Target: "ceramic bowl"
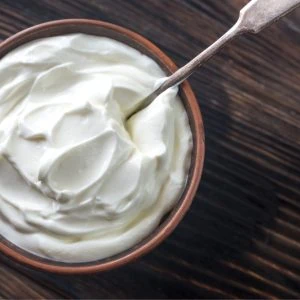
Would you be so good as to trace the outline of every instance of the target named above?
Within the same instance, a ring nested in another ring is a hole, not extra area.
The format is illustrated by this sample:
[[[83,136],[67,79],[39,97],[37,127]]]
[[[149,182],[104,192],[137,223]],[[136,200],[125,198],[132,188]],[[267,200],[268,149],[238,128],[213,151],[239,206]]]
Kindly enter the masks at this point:
[[[42,258],[25,251],[10,242],[5,238],[0,235],[0,252],[14,260],[33,268],[50,272],[68,274],[88,273],[104,271],[112,269],[128,263],[147,253],[164,240],[175,228],[181,220],[189,208],[194,198],[202,173],[205,147],[203,125],[201,114],[194,94],[188,82],[184,82],[180,88],[180,95],[188,115],[190,126],[192,131],[193,141],[192,159],[186,187],[181,197],[173,209],[164,219],[156,229],[145,239],[128,250],[109,258],[101,260],[84,263],[64,263]],[[50,22],[38,25],[25,30],[14,35],[0,44],[0,58],[15,48],[21,45],[36,39],[73,33],[83,33],[100,36],[105,36],[125,43],[147,55],[153,59],[169,74],[175,71],[177,67],[169,57],[157,47],[149,41],[140,35],[122,27],[112,24],[94,20],[74,19],[63,20]]]

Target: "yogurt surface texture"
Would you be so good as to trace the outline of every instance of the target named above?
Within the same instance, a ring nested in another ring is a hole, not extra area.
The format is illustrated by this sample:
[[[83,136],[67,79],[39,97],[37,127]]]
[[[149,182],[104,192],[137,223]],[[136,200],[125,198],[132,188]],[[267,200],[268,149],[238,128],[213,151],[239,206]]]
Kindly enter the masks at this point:
[[[127,45],[108,38],[81,34],[72,34],[37,40],[15,49],[0,60],[0,234],[18,246],[36,255],[64,262],[85,262],[109,257],[128,249],[149,235],[178,200],[186,184],[192,146],[192,137],[186,113],[177,94],[177,88],[168,89],[148,107],[135,115],[128,122],[126,117],[144,97],[152,91],[157,83],[165,74],[153,60]]]

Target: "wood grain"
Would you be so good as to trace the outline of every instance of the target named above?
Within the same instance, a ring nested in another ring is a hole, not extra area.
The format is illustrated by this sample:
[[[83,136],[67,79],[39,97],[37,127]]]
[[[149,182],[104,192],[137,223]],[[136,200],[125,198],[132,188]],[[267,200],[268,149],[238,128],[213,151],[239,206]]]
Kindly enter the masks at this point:
[[[177,229],[163,244],[150,254],[131,265],[104,274],[64,277],[29,270],[1,257],[0,267],[0,297],[5,298],[300,298],[300,98],[300,10],[256,36],[244,36],[234,42],[195,74],[190,79],[202,110],[206,132],[207,150],[203,179],[191,210]],[[181,66],[222,35],[235,22],[239,10],[248,1],[240,0],[75,0],[15,0],[0,0],[0,38],[4,39],[20,30],[45,21],[64,18],[94,18],[119,24],[141,33],[159,46]]]

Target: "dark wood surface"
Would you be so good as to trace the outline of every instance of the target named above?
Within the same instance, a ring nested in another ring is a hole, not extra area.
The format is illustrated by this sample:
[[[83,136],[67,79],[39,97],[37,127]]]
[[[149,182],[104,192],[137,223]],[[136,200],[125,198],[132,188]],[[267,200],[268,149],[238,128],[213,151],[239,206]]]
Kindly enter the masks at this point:
[[[200,70],[190,79],[203,113],[206,135],[206,158],[203,178],[193,205],[182,223],[166,241],[149,255],[123,268],[102,274],[83,276],[58,276],[29,270],[1,256],[0,263],[0,298],[210,298],[300,298],[300,89],[300,9],[257,36],[244,36],[234,42]],[[125,26],[144,35],[164,50],[178,65],[182,65],[215,40],[229,28],[237,17],[239,9],[248,1],[241,0],[30,0],[0,0],[0,40],[32,25],[51,20],[66,18],[88,18],[99,19]]]

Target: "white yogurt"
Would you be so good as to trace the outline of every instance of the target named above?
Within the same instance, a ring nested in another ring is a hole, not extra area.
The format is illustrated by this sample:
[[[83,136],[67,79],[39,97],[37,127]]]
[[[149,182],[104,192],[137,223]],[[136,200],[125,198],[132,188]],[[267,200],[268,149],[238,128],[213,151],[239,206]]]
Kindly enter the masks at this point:
[[[73,34],[42,39],[26,44],[12,51],[0,60],[0,234],[23,249],[43,257],[66,262],[82,262],[105,258],[116,254],[133,246],[151,233],[179,198],[186,183],[192,145],[191,133],[186,113],[181,102],[177,97],[177,88],[169,89],[150,105],[127,122],[126,117],[144,97],[152,91],[158,79],[166,75],[153,60],[127,45],[108,38],[79,34]]]

